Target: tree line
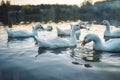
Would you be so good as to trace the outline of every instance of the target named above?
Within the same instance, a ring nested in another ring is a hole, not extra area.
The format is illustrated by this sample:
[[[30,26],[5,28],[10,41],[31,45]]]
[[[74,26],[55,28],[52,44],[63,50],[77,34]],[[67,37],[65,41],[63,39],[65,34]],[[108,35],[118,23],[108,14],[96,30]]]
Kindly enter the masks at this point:
[[[11,20],[13,24],[20,23],[21,21],[26,22],[30,22],[34,21],[45,22],[54,21],[52,22],[67,21],[74,21],[79,20],[88,21],[93,22],[91,21],[96,21],[96,23],[102,21],[103,19],[107,19],[112,22],[116,22],[117,25],[120,25],[118,22],[120,19],[120,7],[116,7],[114,6],[113,8],[112,4],[113,5],[112,3],[117,0],[108,0],[101,2],[97,2],[93,5],[88,1],[84,3],[83,3],[81,7],[79,7],[76,5],[56,5],[58,4],[52,5],[47,4],[35,5],[37,6],[33,5],[23,5],[25,6],[11,5],[10,8],[9,14],[10,22]]]

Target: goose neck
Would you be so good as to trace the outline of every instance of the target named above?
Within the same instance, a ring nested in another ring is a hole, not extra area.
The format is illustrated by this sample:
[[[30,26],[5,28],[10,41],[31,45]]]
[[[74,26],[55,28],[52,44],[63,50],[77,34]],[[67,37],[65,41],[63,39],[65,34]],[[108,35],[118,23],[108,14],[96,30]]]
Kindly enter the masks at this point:
[[[72,29],[70,36],[70,40],[71,42],[76,44],[76,39],[75,30]]]
[[[105,25],[107,29],[110,29],[110,25],[108,24]]]
[[[94,38],[93,42],[94,42],[93,48],[99,50],[102,48],[104,48],[103,44],[102,43],[102,42],[99,37],[95,37],[97,38]]]
[[[37,29],[33,29],[32,31],[33,35],[37,35]]]
[[[105,34],[108,35],[110,34],[110,25],[109,24],[105,25],[106,27]]]

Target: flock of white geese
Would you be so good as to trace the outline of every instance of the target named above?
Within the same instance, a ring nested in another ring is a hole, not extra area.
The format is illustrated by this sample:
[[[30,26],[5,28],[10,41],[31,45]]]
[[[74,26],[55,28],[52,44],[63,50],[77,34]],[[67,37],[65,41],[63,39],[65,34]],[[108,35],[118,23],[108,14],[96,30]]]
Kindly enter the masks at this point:
[[[89,29],[88,23],[82,22],[82,21],[78,23],[73,25],[69,25],[71,26],[71,29],[63,30],[61,30],[61,29],[57,27],[56,30],[57,28],[57,33],[58,37],[54,38],[45,40],[40,38],[38,35],[38,29],[50,31],[53,29],[52,26],[48,26],[47,28],[43,28],[41,24],[38,23],[36,24],[32,27],[32,31],[31,32],[24,30],[17,30],[17,31],[9,29],[10,28],[6,28],[7,34],[8,34],[8,38],[19,38],[23,37],[25,38],[30,37],[34,37],[36,40],[40,48],[43,47],[41,48],[52,49],[58,48],[69,47],[73,47],[77,45],[77,40],[80,36],[81,35],[80,30],[81,29]],[[97,51],[114,52],[120,52],[120,30],[116,30],[112,32],[110,30],[110,24],[108,20],[103,20],[102,23],[103,24],[105,25],[106,29],[105,28],[104,36],[102,36],[110,39],[104,42],[102,42],[98,35],[94,34],[88,34],[85,36],[83,41],[82,42],[81,46],[84,46],[85,44],[90,42],[93,41],[93,49]],[[64,38],[59,37],[60,36],[70,36],[69,40],[67,37],[66,39]]]

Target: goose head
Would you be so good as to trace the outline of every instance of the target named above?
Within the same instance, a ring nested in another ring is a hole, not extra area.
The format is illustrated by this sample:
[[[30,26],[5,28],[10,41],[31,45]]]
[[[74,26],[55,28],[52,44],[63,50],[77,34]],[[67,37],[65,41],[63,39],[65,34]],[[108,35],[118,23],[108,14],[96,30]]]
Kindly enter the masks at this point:
[[[70,24],[71,25],[71,29],[76,29],[76,30],[81,29],[85,29],[85,27],[82,21],[80,22],[79,23],[74,25]],[[75,28],[73,28],[73,27],[74,27]]]
[[[81,23],[80,21],[78,25],[80,26],[80,29],[85,29],[84,23],[81,21]]]
[[[32,27],[33,29],[32,33],[33,31],[33,35],[38,35],[37,32],[38,29],[43,30],[44,30],[44,29],[41,24],[38,23],[36,24]]]
[[[39,29],[44,30],[43,26],[39,23],[35,24],[32,28],[33,28],[33,31],[35,31]]]
[[[90,29],[89,24],[89,22],[85,22],[81,21],[77,24],[82,26],[80,28],[80,29],[84,29],[89,30]]]
[[[89,42],[98,40],[98,36],[94,34],[87,34],[84,38],[84,40],[83,40],[81,45],[83,46],[87,43],[89,43]]]
[[[45,30],[50,31],[54,28],[50,25],[48,25],[45,29]]]
[[[81,24],[77,24],[73,25],[71,23],[71,26],[72,30],[76,31],[82,29],[84,29],[85,28],[83,24],[82,26],[82,22]]]
[[[108,20],[103,20],[101,24],[109,26],[110,24]]]

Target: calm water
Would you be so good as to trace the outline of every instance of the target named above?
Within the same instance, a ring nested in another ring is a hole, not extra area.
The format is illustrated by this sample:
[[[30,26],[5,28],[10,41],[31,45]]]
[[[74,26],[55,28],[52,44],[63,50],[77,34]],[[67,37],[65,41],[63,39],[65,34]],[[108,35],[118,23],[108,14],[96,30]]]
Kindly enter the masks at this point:
[[[8,41],[7,34],[5,30],[4,30],[1,25],[0,32],[0,80],[120,80],[120,53],[97,53],[93,55],[94,51],[92,51],[92,43],[87,44],[85,47],[81,47],[81,45],[80,41],[82,41],[84,36],[88,33],[94,33],[99,35],[103,41],[104,41],[103,37],[102,37],[104,29],[105,29],[104,26],[96,25],[91,25],[91,27],[90,31],[82,30],[81,36],[77,46],[76,48],[66,48],[54,50],[49,50],[39,49],[34,39],[33,38],[19,39],[12,39]],[[69,23],[61,23],[57,24],[51,23],[50,26],[51,24],[54,28],[55,29],[51,32],[42,31],[40,32],[39,33],[40,38],[48,39],[49,38],[53,38],[57,36],[56,34],[56,30],[55,26],[59,26],[61,28],[69,28]],[[14,25],[14,29],[26,29],[31,30],[31,26],[34,24],[29,24],[31,25]],[[45,26],[49,24],[43,24]]]

